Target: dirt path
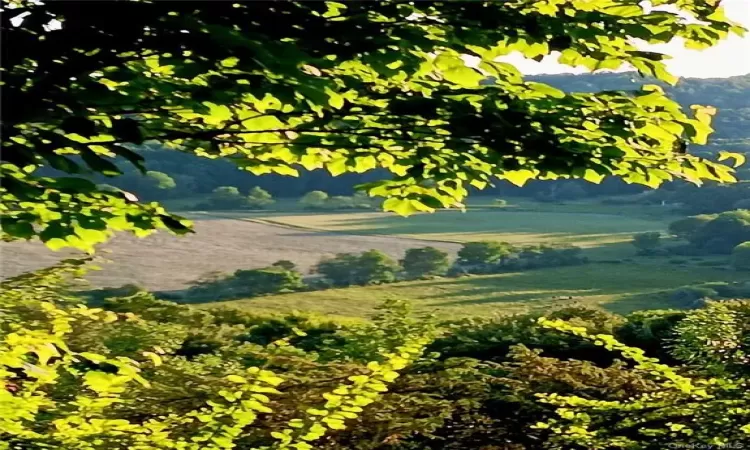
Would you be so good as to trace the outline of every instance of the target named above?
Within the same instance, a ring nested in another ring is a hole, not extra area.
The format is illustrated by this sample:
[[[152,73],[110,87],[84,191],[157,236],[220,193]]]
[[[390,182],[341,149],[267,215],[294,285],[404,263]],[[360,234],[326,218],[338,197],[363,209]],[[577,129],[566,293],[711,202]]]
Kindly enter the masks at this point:
[[[453,254],[461,247],[457,244],[387,236],[354,235],[336,232],[316,232],[249,220],[219,218],[208,220],[198,220],[195,224],[196,233],[185,237],[177,237],[161,232],[143,239],[121,234],[101,248],[98,253],[112,262],[101,264],[103,270],[91,273],[87,278],[96,286],[119,286],[130,282],[155,290],[181,289],[211,271],[230,272],[240,269],[263,267],[282,259],[293,261],[305,273],[322,258],[338,253],[359,252],[376,248],[395,258],[401,258],[406,249],[425,246],[435,246]],[[52,252],[39,243],[0,243],[0,274],[3,278],[50,265],[61,259],[77,255],[71,251]]]

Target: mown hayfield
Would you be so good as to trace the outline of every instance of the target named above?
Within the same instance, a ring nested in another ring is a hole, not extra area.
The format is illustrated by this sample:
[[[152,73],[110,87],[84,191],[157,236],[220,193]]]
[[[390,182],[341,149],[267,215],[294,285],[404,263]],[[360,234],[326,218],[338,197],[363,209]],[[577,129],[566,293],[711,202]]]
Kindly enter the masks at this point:
[[[385,252],[395,258],[400,258],[407,249],[426,245],[423,241],[383,236],[359,236],[312,232],[254,222],[241,219],[247,214],[214,213],[210,214],[193,214],[196,233],[181,237],[162,232],[141,239],[125,234],[120,234],[97,251],[98,258],[108,260],[99,264],[103,270],[90,273],[87,278],[96,287],[114,287],[126,284],[136,284],[152,290],[180,290],[209,272],[234,272],[235,270],[264,267],[282,259],[293,261],[305,273],[321,259],[342,252],[360,252],[375,248]],[[0,272],[4,278],[51,265],[61,259],[85,255],[70,251],[53,252],[39,243],[14,242],[0,244]],[[440,243],[435,245],[453,254],[460,246],[456,244]]]
[[[308,311],[336,317],[368,317],[374,313],[374,308],[386,298],[412,299],[417,311],[434,313],[442,318],[515,313],[538,309],[546,309],[577,303],[601,306],[614,312],[623,313],[643,309],[658,309],[685,306],[672,303],[666,291],[691,284],[713,281],[733,281],[745,278],[742,274],[721,269],[702,267],[689,263],[674,265],[661,260],[616,264],[594,264],[494,275],[405,282],[383,285],[286,294],[204,305],[202,307],[235,307],[264,313],[271,312]]]
[[[367,212],[284,215],[272,215],[259,219],[264,222],[318,231],[330,231],[368,235],[395,236],[433,241],[460,242],[483,240],[503,241],[518,244],[571,244],[590,250],[590,256],[602,258],[623,256],[633,252],[631,246],[622,244],[631,241],[634,233],[653,231],[664,231],[673,217],[662,215],[623,215],[621,207],[582,203],[567,205],[542,204],[527,202],[500,208],[486,207],[473,207],[463,211],[441,211],[431,214],[417,214],[406,218],[383,212]],[[647,208],[645,212],[654,212]]]

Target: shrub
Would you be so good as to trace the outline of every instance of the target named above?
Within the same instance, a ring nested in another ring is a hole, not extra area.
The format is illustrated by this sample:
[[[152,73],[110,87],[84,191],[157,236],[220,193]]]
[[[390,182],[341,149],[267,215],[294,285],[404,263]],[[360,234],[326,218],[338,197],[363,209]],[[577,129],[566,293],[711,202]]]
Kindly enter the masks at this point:
[[[577,247],[569,245],[540,245],[538,246],[527,246],[517,253],[517,264],[519,269],[528,269],[574,265],[585,263],[587,259],[581,256],[581,249]]]
[[[334,196],[329,198],[325,205],[326,208],[335,210],[340,209],[353,209],[355,204],[352,197],[344,196]]]
[[[220,186],[213,190],[208,200],[197,207],[211,209],[237,209],[247,207],[247,198],[241,195],[237,187],[229,186]]]
[[[288,271],[292,271],[296,270],[297,266],[292,261],[286,260],[279,260],[275,262],[269,267],[279,268]]]
[[[327,433],[325,447],[348,449],[351,436],[336,439],[334,431],[362,428],[368,432],[384,422],[370,416],[362,427],[349,427],[353,419],[365,418],[363,407],[410,424],[411,411],[397,406],[418,397],[405,393],[392,400],[382,395],[408,365],[423,359],[423,349],[435,334],[431,322],[407,317],[408,311],[389,301],[384,312],[367,324],[346,330],[334,324],[314,324],[299,316],[253,322],[251,317],[194,310],[185,306],[156,301],[146,296],[111,305],[119,310],[89,309],[79,304],[61,304],[53,272],[0,284],[0,331],[5,333],[0,341],[0,449],[177,449],[280,448],[278,435],[289,436],[290,448],[309,449]],[[352,441],[380,442],[403,428],[391,426],[377,434]],[[208,318],[206,322],[186,323],[183,316],[173,323],[174,313]],[[430,404],[435,415],[444,402],[418,402],[420,409]],[[417,422],[408,433],[427,433],[427,426]],[[223,323],[219,315],[230,319],[239,318],[240,327]],[[275,388],[286,381],[283,394]],[[132,314],[131,309],[141,310],[143,314]]]
[[[701,228],[716,217],[715,215],[699,215],[678,220],[671,223],[668,228],[670,234],[682,239],[688,240]]]
[[[337,196],[329,197],[324,191],[311,191],[301,198],[299,202],[301,206],[307,209],[318,210],[335,210],[358,209],[373,209],[379,204],[379,200],[369,197],[366,193],[358,192],[351,196]]]
[[[746,349],[734,349],[729,356],[725,343],[732,342],[741,334],[736,326],[740,315],[727,311],[716,311],[710,332],[701,330],[702,319],[690,320],[702,311],[691,312],[677,327],[678,341],[685,339],[700,349],[699,358],[694,358],[698,370],[683,370],[644,355],[642,349],[624,345],[611,336],[590,334],[585,330],[560,321],[541,321],[542,325],[602,345],[628,360],[626,364],[617,364],[607,368],[607,373],[599,373],[591,380],[591,374],[601,372],[600,368],[588,366],[578,371],[569,370],[581,366],[581,361],[542,361],[538,354],[530,367],[544,367],[536,373],[510,377],[531,388],[527,395],[534,395],[555,411],[556,417],[546,417],[533,428],[551,432],[546,438],[547,447],[557,449],[588,448],[606,449],[617,448],[643,449],[668,447],[677,443],[710,447],[714,442],[747,442],[750,432],[747,425],[750,415],[745,408],[730,409],[726,405],[747,405],[750,400],[750,391],[741,387],[749,379],[733,374],[718,379],[701,368],[702,364],[713,363],[719,375],[725,375],[722,371],[736,367],[732,362],[744,357]],[[550,382],[540,386],[539,377],[542,373],[555,374]],[[607,380],[603,389],[593,392],[589,386],[602,379]],[[724,330],[718,322],[717,317],[731,322],[732,330]],[[633,424],[638,424],[638,429],[645,432],[633,432]],[[524,367],[522,359],[513,366]],[[522,358],[529,352],[519,352]]]
[[[300,290],[305,287],[300,273],[294,270],[290,270],[277,266],[267,268],[246,270],[238,270],[229,276],[215,275],[197,282],[190,288],[186,297],[187,301],[195,301],[222,300],[288,292]]]
[[[379,207],[382,201],[377,198],[371,197],[367,194],[363,192],[357,192],[351,197],[352,199],[353,207],[359,209],[371,209]]]
[[[693,308],[702,306],[705,300],[711,298],[717,298],[718,294],[715,290],[706,287],[692,286],[687,286],[675,289],[670,294],[670,301],[674,302],[676,306],[687,308]]]
[[[275,203],[275,201],[270,193],[263,189],[257,186],[250,189],[249,194],[247,198],[247,206],[254,209],[262,209]]]
[[[667,345],[673,337],[674,328],[686,315],[686,311],[670,310],[646,310],[644,311],[636,311],[626,316],[626,321],[616,332],[616,337],[626,344],[644,349],[648,355],[666,359],[671,359]]]
[[[423,248],[413,248],[407,250],[404,257],[400,262],[405,273],[408,278],[417,278],[434,275],[444,275],[448,269],[450,265],[447,253],[436,248],[432,247],[425,247]]]
[[[746,270],[750,269],[750,242],[743,242],[735,247],[732,251],[731,259],[731,263],[734,268],[742,270]]]
[[[632,243],[636,248],[639,255],[655,255],[661,244],[660,240],[661,236],[659,232],[647,232],[634,235]]]
[[[738,245],[742,243],[750,240],[750,211],[742,210],[723,212],[699,228],[687,239],[695,245],[700,246],[713,253],[728,254]]]
[[[326,192],[317,190],[306,193],[299,201],[299,204],[303,207],[307,209],[324,209],[329,196]]]
[[[750,349],[750,309],[746,303],[734,301],[724,301],[720,302],[709,302],[705,308],[691,313],[676,326],[677,338],[673,344],[672,352],[677,358],[686,363],[700,368],[699,370],[705,373],[720,374],[728,372],[750,373],[749,359]]]
[[[495,264],[506,258],[512,254],[513,247],[509,243],[492,241],[479,241],[464,243],[458,254],[458,260],[459,264],[468,266],[477,265],[484,265]]]
[[[399,268],[397,263],[384,253],[374,249],[358,254],[344,253],[338,254],[334,257],[322,260],[315,268],[316,272],[322,275],[335,286],[363,285],[384,283],[394,281]]]

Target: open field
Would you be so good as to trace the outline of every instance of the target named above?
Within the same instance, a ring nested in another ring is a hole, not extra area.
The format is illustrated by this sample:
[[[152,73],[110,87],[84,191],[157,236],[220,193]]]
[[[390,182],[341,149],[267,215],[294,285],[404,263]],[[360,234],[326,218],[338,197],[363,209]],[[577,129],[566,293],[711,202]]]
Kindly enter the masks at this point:
[[[672,303],[664,291],[690,284],[713,281],[732,281],[746,278],[740,273],[691,265],[679,266],[668,264],[666,260],[646,261],[623,264],[594,264],[494,275],[406,282],[384,285],[287,294],[203,305],[206,307],[228,307],[247,308],[259,312],[287,312],[291,310],[308,311],[339,317],[366,317],[371,315],[378,304],[388,298],[411,299],[419,312],[433,312],[441,317],[455,317],[515,313],[544,308],[556,307],[577,303],[602,306],[614,312],[625,313],[640,309],[657,309],[681,306]]]
[[[459,248],[458,242],[486,239],[506,241],[521,244],[570,243],[589,249],[589,256],[599,258],[619,258],[632,255],[632,248],[626,243],[635,232],[664,230],[668,220],[618,215],[619,207],[591,204],[552,205],[529,202],[513,204],[506,208],[490,208],[491,200],[479,198],[467,212],[443,211],[404,218],[388,213],[366,212],[347,212],[314,214],[284,209],[272,212],[194,212],[184,214],[196,221],[196,234],[179,238],[162,232],[143,239],[121,234],[101,248],[99,254],[113,262],[102,265],[104,269],[88,276],[95,286],[117,286],[131,282],[155,290],[182,289],[208,272],[232,272],[239,269],[264,267],[280,259],[292,260],[305,272],[324,257],[343,252],[357,252],[377,248],[399,259],[407,248],[432,245],[453,253]],[[41,243],[0,243],[0,274],[5,277],[53,264],[58,260],[75,254],[71,252],[50,252]],[[278,202],[289,209],[294,205],[290,202]],[[590,209],[597,213],[578,213]],[[576,211],[567,213],[566,206]]]
[[[411,239],[376,236],[341,235],[337,233],[315,233],[231,218],[219,218],[215,215],[195,222],[195,234],[179,237],[162,232],[140,239],[124,234],[119,235],[98,250],[99,256],[112,262],[100,264],[103,270],[91,273],[88,278],[97,287],[112,287],[132,283],[154,290],[171,290],[182,289],[211,271],[232,272],[239,269],[265,267],[280,259],[292,260],[305,272],[322,258],[342,252],[360,252],[375,248],[383,251],[396,258],[401,257],[407,248],[423,246],[424,242]],[[58,260],[81,254],[67,251],[53,252],[39,243],[14,242],[0,244],[0,268],[3,278],[54,264]],[[449,252],[456,252],[458,244],[444,243],[435,245]]]
[[[671,218],[665,217],[634,216],[617,214],[619,207],[590,205],[587,213],[582,205],[571,205],[572,211],[567,211],[558,205],[527,205],[517,208],[471,208],[466,211],[439,211],[433,214],[418,214],[406,218],[383,212],[366,212],[288,215],[273,215],[262,218],[264,222],[317,231],[331,231],[369,235],[395,236],[433,241],[460,242],[483,240],[505,241],[516,244],[567,243],[587,249],[590,257],[605,258],[621,257],[625,254],[632,253],[632,247],[622,244],[630,241],[634,233],[665,230]]]
[[[322,258],[342,252],[359,252],[376,247],[397,259],[409,248],[432,245],[454,254],[463,242],[475,240],[500,240],[518,244],[569,243],[583,247],[594,264],[497,275],[409,282],[386,285],[278,295],[224,303],[263,312],[282,312],[296,309],[343,317],[367,317],[384,298],[397,297],[414,300],[419,310],[454,316],[516,312],[577,302],[601,305],[618,312],[672,306],[663,291],[690,284],[711,281],[730,281],[743,278],[742,274],[698,265],[689,261],[680,265],[670,264],[667,258],[633,258],[634,248],[628,243],[634,233],[665,230],[672,217],[659,208],[632,210],[618,206],[579,202],[563,205],[515,202],[506,207],[493,207],[490,200],[479,199],[465,212],[447,211],[404,218],[387,213],[370,212],[310,213],[288,210],[269,212],[194,212],[185,214],[196,220],[196,234],[180,238],[162,232],[141,240],[122,234],[100,249],[100,256],[112,260],[88,277],[95,286],[104,287],[135,283],[152,290],[180,290],[210,272],[263,267],[281,259],[292,260],[305,273]],[[39,244],[2,243],[0,267],[3,277],[49,265],[72,254],[67,252],[53,253]],[[629,260],[620,264],[612,263],[625,258]]]

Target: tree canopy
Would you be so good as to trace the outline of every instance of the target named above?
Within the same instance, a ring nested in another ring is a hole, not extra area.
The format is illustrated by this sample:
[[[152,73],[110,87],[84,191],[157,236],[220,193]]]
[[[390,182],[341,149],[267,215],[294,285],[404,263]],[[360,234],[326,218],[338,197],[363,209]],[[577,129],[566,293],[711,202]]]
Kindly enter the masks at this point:
[[[190,223],[168,213],[156,203],[140,204],[128,193],[103,190],[80,176],[88,172],[117,177],[121,158],[146,171],[146,162],[133,147],[153,140],[171,148],[209,158],[226,158],[252,173],[296,175],[299,169],[326,169],[333,174],[385,169],[386,178],[363,186],[370,194],[388,197],[383,207],[401,214],[460,206],[469,185],[481,188],[499,178],[519,185],[532,178],[580,177],[596,183],[611,175],[652,187],[671,179],[734,181],[732,168],[685,153],[686,143],[706,143],[714,108],[699,105],[686,112],[653,83],[631,92],[566,93],[544,83],[527,81],[515,67],[497,59],[514,51],[536,60],[557,53],[562,64],[594,70],[631,66],[641,74],[673,85],[678,80],[664,68],[665,54],[638,49],[634,39],[660,44],[681,37],[689,48],[706,48],[744,28],[726,18],[715,0],[652,0],[648,9],[637,0],[517,0],[501,2],[224,2],[70,1],[41,3],[22,0],[5,0],[2,21],[3,114],[2,213],[5,239],[40,237],[51,248],[70,246],[88,249],[117,229],[146,234],[159,227],[187,233]],[[50,166],[72,176],[44,177],[37,171]]]

